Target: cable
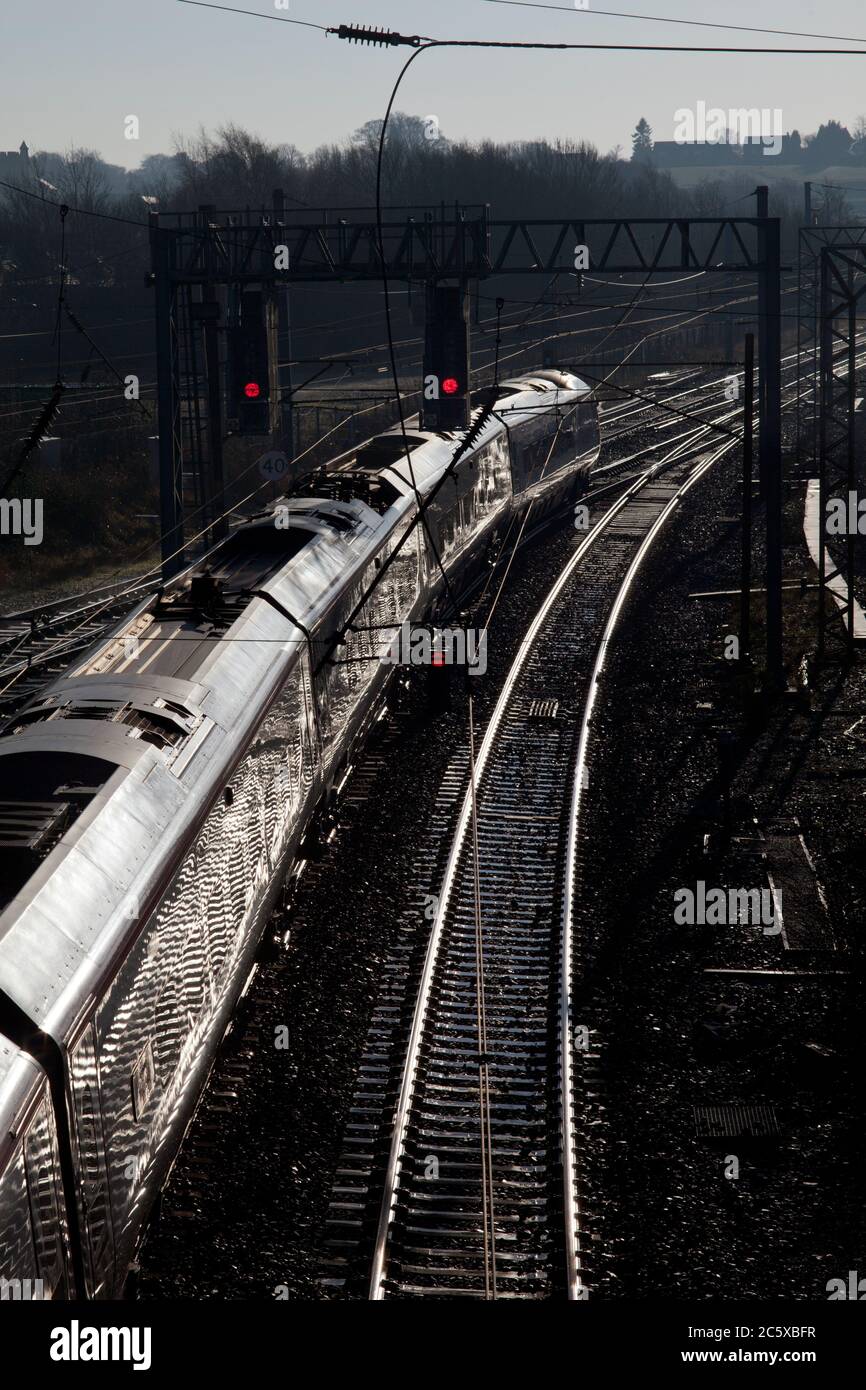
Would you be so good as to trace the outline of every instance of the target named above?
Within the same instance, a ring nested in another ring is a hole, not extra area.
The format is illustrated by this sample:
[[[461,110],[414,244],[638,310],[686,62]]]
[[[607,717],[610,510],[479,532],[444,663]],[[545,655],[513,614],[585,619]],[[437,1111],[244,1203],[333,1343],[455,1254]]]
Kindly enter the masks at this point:
[[[307,21],[292,19],[281,16],[264,14],[213,3],[207,3],[207,0],[179,0],[180,3],[245,15],[256,18],[275,21],[319,30],[328,33],[326,26]]]
[[[653,272],[649,270],[643,281],[637,288],[634,295],[617,322],[609,331],[597,346],[599,351],[609,339],[619,328],[623,326],[645,290]]]
[[[641,44],[556,42],[513,40],[456,40],[389,34],[385,31],[372,31],[366,35],[361,31],[346,32],[347,25],[337,28],[329,27],[326,32],[355,41],[374,45],[382,43],[396,43],[409,44],[415,48],[415,56],[431,48],[506,49],[532,51],[592,51],[694,53],[803,56],[866,56],[866,49],[791,48],[712,45],[659,45]]]
[[[829,34],[785,30],[665,17],[627,12],[616,12],[597,9],[593,6],[592,10],[576,11],[574,6],[569,7],[536,2],[538,0],[483,0],[483,2],[517,7],[560,11],[573,14],[578,12],[607,17],[618,17],[694,27],[708,27],[732,31],[768,34],[782,36],[826,39],[841,42],[866,43],[866,38]]]
[[[10,485],[24,466],[31,453],[36,449],[52,423],[58,412],[61,398],[66,388],[59,379],[55,384],[50,398],[41,409],[39,417],[32,428],[18,459],[0,486],[0,493],[5,495]]]
[[[505,302],[504,299],[497,298],[496,303],[497,314],[495,346],[494,375],[494,382],[498,382],[499,378],[499,361],[501,345],[502,327],[501,321],[502,311]]]
[[[126,328],[145,323],[152,325],[153,321],[152,315],[148,317],[134,320],[116,320],[110,323],[95,325],[94,331],[117,328]],[[0,334],[0,341],[14,339],[29,338],[39,336],[53,336],[54,329],[4,334]]]
[[[179,0],[179,2],[244,15],[251,18],[275,20],[317,29],[353,43],[371,46],[387,46],[408,45],[415,49],[415,56],[429,47],[498,48],[538,50],[741,53],[746,54],[776,54],[818,56],[835,55],[866,55],[866,50],[840,49],[808,49],[675,45],[560,43],[533,41],[442,40],[426,36],[405,36],[394,31],[367,29],[357,26],[327,26],[211,3],[206,0]],[[739,26],[711,26],[735,29]],[[775,32],[757,30],[753,32]]]
[[[126,387],[126,381],[120,372],[96,344],[70,309],[68,304],[64,304],[65,313],[76,330],[82,334],[92,349],[116,379],[120,385]],[[152,412],[147,410],[142,402],[136,396],[135,401],[145,419],[149,420],[153,418]]]
[[[460,611],[437,545],[427,521],[425,508],[417,486],[402,404],[392,325],[387,264],[385,257],[381,199],[384,147],[388,123],[403,75],[418,52],[423,50],[417,50],[403,68],[392,90],[380,131],[376,177],[376,211],[377,247],[381,264],[386,328],[390,361],[401,431],[411,484],[427,538],[444,582],[446,592],[450,600],[454,614]]]
[[[60,210],[61,237],[60,244],[60,279],[54,331],[54,338],[57,344],[56,369],[55,381],[58,385],[62,379],[62,317],[64,309],[66,274],[66,261],[65,257],[66,243],[66,219],[68,211],[65,205],[61,205]]]
[[[35,199],[46,206],[58,208],[66,208],[67,213],[93,217],[134,227],[138,230],[147,230],[147,223],[123,217],[113,214],[77,207],[46,198],[42,195],[33,191],[0,179],[0,186],[22,195]],[[190,4],[192,0],[185,0]]]
[[[58,412],[61,399],[66,388],[62,378],[62,317],[65,305],[66,267],[66,219],[68,208],[60,205],[60,275],[54,332],[57,344],[55,383],[50,397],[41,410],[22,449],[17,462],[8,473],[0,489],[0,493],[5,494],[13,481],[26,464],[30,456],[39,445]],[[31,586],[32,582],[32,564],[31,560]]]
[[[643,288],[645,292],[664,291],[670,286],[689,282],[695,279],[704,278],[708,273],[705,269],[680,278],[663,282],[661,286],[648,286],[644,284]],[[612,288],[624,287],[622,281],[607,281],[584,272],[584,279],[590,282]]]

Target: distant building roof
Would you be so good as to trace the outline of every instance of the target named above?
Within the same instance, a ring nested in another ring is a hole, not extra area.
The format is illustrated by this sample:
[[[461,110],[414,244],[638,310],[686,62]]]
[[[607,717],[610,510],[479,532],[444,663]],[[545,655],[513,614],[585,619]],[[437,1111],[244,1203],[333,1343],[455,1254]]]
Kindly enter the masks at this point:
[[[730,164],[740,161],[740,147],[722,143],[714,143],[700,142],[686,143],[675,141],[655,141],[652,153],[653,160],[659,167],[674,167]]]

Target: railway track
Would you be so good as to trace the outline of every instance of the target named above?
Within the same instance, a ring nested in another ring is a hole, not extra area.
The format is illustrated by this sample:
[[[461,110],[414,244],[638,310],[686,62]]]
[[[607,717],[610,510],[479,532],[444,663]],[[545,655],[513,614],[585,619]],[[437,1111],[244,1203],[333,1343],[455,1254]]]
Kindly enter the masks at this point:
[[[590,1038],[574,1032],[572,907],[591,715],[606,652],[627,593],[652,542],[690,487],[735,441],[707,448],[702,431],[693,431],[663,461],[648,468],[601,514],[560,575],[522,642],[474,758],[474,777],[466,769],[457,803],[449,784],[451,843],[434,892],[428,878],[422,895],[432,916],[422,954],[403,945],[388,971],[388,987],[373,1019],[325,1237],[325,1283],[338,1286],[352,1282],[359,1248],[373,1244],[365,1292],[370,1299],[431,1297],[545,1299],[586,1297],[581,1248],[579,1149],[576,1139],[595,1059]]]
[[[741,369],[720,377],[703,370],[696,374],[702,379],[698,383],[681,390],[668,392],[657,400],[649,398],[642,403],[631,399],[607,404],[602,413],[605,441],[609,444],[633,432],[643,417],[649,417],[655,410],[660,416],[651,427],[658,431],[675,428],[679,422],[675,414],[660,412],[658,407],[671,406],[687,411],[691,417],[696,419],[705,411],[711,412],[718,407],[718,401],[711,398],[734,377],[743,384],[745,374]],[[783,410],[795,403],[798,398],[805,399],[814,394],[815,386],[806,386],[801,392],[798,382],[799,364],[804,358],[812,362],[811,378],[815,379],[817,354],[813,352],[797,352],[782,356],[783,392],[794,389],[794,395],[782,396]],[[675,387],[688,378],[679,376],[666,385]],[[847,363],[840,360],[840,376],[847,373]],[[866,357],[862,350],[858,354],[857,365],[861,366]],[[689,403],[692,397],[704,397],[703,402]],[[862,344],[866,339],[866,335],[859,335],[858,342]]]
[[[522,643],[475,758],[474,778],[466,774],[456,829],[446,835],[447,863],[418,886],[420,900],[436,908],[422,954],[413,955],[405,940],[389,968],[387,989],[372,1024],[334,1190],[325,1237],[324,1284],[359,1289],[363,1262],[367,1298],[582,1298],[587,1296],[580,1190],[580,1127],[598,1104],[592,1039],[573,1015],[573,987],[580,954],[572,929],[594,707],[608,650],[629,589],[659,531],[703,472],[738,442],[719,443],[713,424],[733,428],[742,408],[721,409],[711,419],[668,440],[673,452],[638,476],[597,521],[560,576]],[[622,482],[626,467],[642,466],[658,443],[610,465]],[[426,854],[431,862],[444,852],[428,830]],[[436,817],[441,830],[447,806]]]
[[[137,603],[158,587],[160,579],[152,577],[142,581],[124,580],[89,593],[51,602],[36,608],[0,616],[0,717],[10,716],[55,677],[65,671],[74,659],[84,652]]]

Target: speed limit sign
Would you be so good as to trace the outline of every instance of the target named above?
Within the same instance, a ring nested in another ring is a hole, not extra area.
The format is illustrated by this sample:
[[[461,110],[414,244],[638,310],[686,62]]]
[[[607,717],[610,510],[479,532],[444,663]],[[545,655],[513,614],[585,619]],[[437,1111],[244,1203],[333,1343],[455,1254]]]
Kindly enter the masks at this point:
[[[287,476],[290,468],[289,460],[284,452],[273,450],[267,452],[260,457],[257,462],[258,469],[262,477],[271,482],[279,482]]]

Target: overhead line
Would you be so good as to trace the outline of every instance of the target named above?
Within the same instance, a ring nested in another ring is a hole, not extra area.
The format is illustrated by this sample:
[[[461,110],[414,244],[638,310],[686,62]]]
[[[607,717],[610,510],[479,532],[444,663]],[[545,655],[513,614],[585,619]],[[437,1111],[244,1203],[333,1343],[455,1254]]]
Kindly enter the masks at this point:
[[[574,6],[553,5],[536,0],[483,0],[483,2],[522,8],[540,9],[574,14],[583,13],[594,16],[617,17],[695,27],[707,27],[738,32],[769,34],[780,36],[825,39],[840,42],[866,43],[866,38],[833,34],[828,34],[741,25],[668,17],[631,12],[619,12],[596,9],[575,10]]]
[[[180,3],[245,15],[266,20],[315,29],[327,33],[327,27],[313,22],[288,18],[284,16],[270,15],[229,6],[210,3],[206,0],[179,0]]]
[[[616,44],[503,40],[455,40],[416,35],[408,36],[392,31],[346,25],[328,26],[212,3],[208,0],[178,0],[178,2],[255,18],[302,25],[351,42],[369,46],[411,46],[417,54],[431,47],[541,50],[664,52],[769,54],[818,56],[841,55],[866,55],[866,50],[801,48],[676,45]]]

